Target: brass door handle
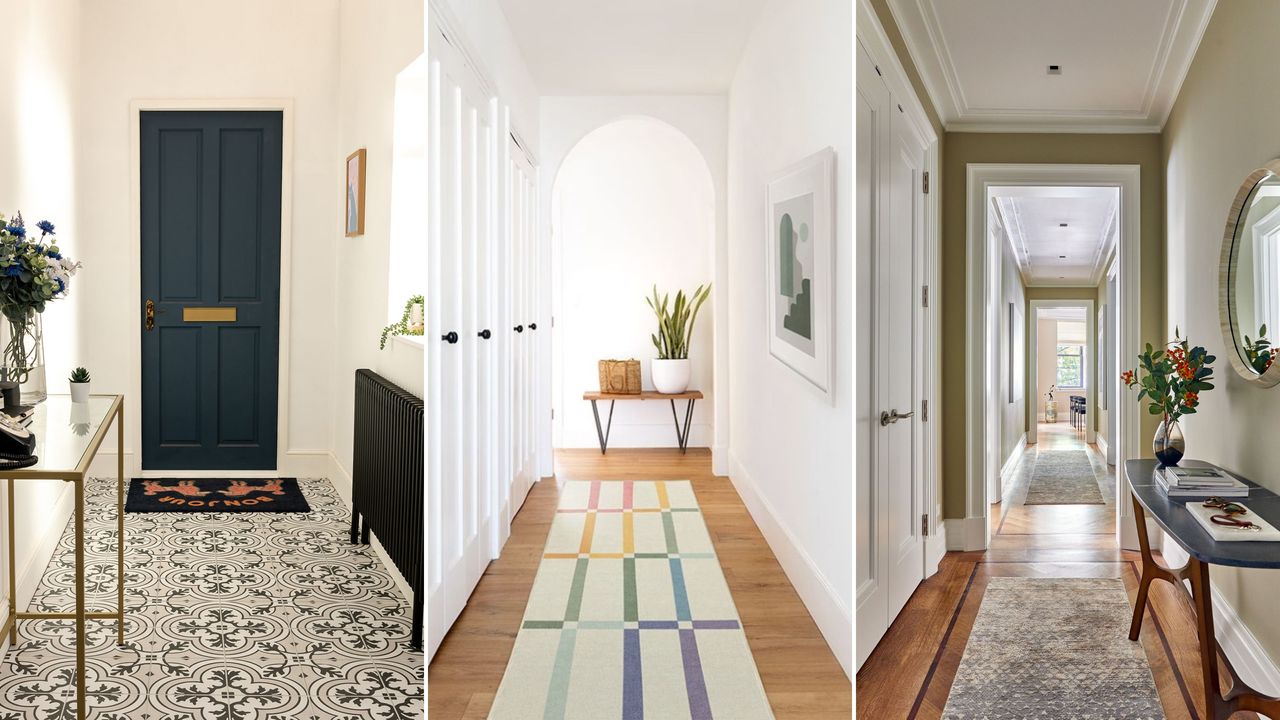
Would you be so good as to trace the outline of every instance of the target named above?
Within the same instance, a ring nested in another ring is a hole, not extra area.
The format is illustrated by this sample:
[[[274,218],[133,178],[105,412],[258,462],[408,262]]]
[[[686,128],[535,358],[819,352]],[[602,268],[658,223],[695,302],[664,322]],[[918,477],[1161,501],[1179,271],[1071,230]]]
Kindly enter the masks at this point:
[[[149,331],[153,330],[155,326],[155,304],[153,300],[149,299],[146,301],[145,312],[145,329]]]

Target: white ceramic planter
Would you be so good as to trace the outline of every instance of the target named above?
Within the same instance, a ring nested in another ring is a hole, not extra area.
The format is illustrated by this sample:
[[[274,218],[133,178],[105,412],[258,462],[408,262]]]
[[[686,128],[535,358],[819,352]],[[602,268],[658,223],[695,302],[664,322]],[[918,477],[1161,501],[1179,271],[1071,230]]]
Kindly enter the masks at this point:
[[[81,383],[75,382],[69,382],[72,403],[84,403],[88,402],[90,393],[90,382]]]
[[[691,362],[687,359],[655,359],[651,361],[651,373],[654,386],[657,392],[665,394],[672,394],[681,393],[687,390],[690,381],[691,373]]]

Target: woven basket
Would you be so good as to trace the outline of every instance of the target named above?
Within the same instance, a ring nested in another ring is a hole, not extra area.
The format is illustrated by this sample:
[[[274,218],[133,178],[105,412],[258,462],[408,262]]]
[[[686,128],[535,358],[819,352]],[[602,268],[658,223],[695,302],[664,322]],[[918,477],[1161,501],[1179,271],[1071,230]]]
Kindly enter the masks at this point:
[[[599,360],[599,378],[600,392],[615,394],[641,394],[641,365],[639,361],[634,359],[626,360]]]

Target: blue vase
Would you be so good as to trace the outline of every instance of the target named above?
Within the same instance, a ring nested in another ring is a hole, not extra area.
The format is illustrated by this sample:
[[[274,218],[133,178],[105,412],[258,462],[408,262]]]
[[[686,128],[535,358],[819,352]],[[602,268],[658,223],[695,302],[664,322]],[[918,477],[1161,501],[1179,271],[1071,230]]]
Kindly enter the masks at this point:
[[[1185,454],[1185,440],[1178,420],[1165,418],[1158,426],[1153,440],[1153,448],[1155,456],[1160,463],[1165,466],[1176,466]]]

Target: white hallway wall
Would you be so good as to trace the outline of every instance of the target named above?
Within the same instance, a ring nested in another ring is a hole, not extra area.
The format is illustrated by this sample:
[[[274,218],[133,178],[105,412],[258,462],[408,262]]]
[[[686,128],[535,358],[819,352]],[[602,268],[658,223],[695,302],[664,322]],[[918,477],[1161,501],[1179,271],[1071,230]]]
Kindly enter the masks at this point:
[[[852,555],[853,313],[852,167],[853,5],[845,0],[773,0],[767,3],[738,68],[729,97],[728,201],[730,321],[730,434],[731,477],[768,542],[848,675],[852,676],[853,559]],[[834,405],[809,389],[807,381],[769,355],[765,326],[765,190],[772,174],[829,145],[836,152],[836,364]]]
[[[561,164],[580,140],[594,130],[622,118],[645,117],[657,119],[680,131],[696,146],[710,172],[715,194],[715,236],[714,269],[707,279],[713,279],[712,296],[704,307],[700,323],[708,321],[715,365],[712,384],[700,411],[714,413],[709,419],[714,437],[707,444],[712,446],[715,471],[724,475],[728,470],[723,455],[728,443],[728,418],[727,403],[728,359],[727,195],[727,101],[724,96],[706,95],[678,96],[626,96],[542,97],[540,109],[540,193],[544,265],[542,286],[545,306],[551,308],[553,287],[550,245],[553,189]],[[551,473],[551,434],[549,425],[540,439],[543,449],[543,476]],[[540,338],[540,351],[546,359],[544,367],[551,367],[551,334]],[[551,397],[551,379],[544,377],[546,397]],[[582,409],[590,419],[589,406],[579,399]],[[648,352],[637,358],[652,358],[654,353]]]
[[[0,113],[0,212],[8,218],[21,209],[29,228],[43,218],[55,222],[61,250],[78,259],[94,237],[81,238],[76,207],[77,162],[73,122],[76,113],[81,27],[76,0],[0,0],[0,27],[15,41],[44,43],[55,38],[57,51],[13,51],[0,66],[0,81],[11,99]],[[15,486],[15,569],[18,580],[17,603],[22,607],[29,601],[72,509],[71,486],[60,481],[22,481]],[[71,367],[92,361],[82,351],[79,316],[89,304],[80,277],[73,279],[71,295],[50,305],[43,316],[49,389],[55,393],[67,393],[65,379]]]
[[[298,466],[281,472],[329,472],[332,443],[335,281],[333,260],[342,220],[337,96],[339,23],[339,0],[223,0],[216,9],[161,0],[120,0],[112,3],[84,2],[80,5],[85,32],[81,46],[77,197],[81,217],[94,219],[91,233],[80,240],[79,253],[85,267],[78,279],[79,291],[93,300],[81,313],[85,362],[93,368],[96,390],[128,393],[137,387],[140,357],[139,259],[131,252],[130,206],[138,200],[130,195],[130,102],[141,99],[292,98],[294,109],[291,288],[280,300],[291,307],[291,331],[281,342],[290,348],[292,363],[280,382],[289,384],[288,428],[278,441]],[[127,417],[140,418],[140,397],[128,396]],[[136,461],[139,438],[130,431],[125,448]],[[120,42],[125,37],[146,37],[148,42]]]
[[[356,368],[369,368],[422,398],[424,362],[421,344],[389,341],[384,351],[378,348],[381,329],[393,317],[398,320],[408,297],[387,299],[393,244],[399,244],[401,237],[393,238],[391,183],[393,169],[394,111],[397,75],[424,52],[424,3],[420,0],[379,0],[376,12],[360,0],[342,0],[340,8],[340,42],[338,72],[338,142],[331,156],[335,163],[329,173],[330,197],[340,201],[345,191],[345,177],[341,171],[346,156],[358,148],[367,149],[365,234],[346,239],[340,221],[329,228],[335,243],[332,265],[335,325],[332,342],[334,407],[331,432],[338,466],[349,478],[352,466],[353,379]],[[425,244],[426,227],[395,225],[395,233],[422,232],[417,241]],[[425,291],[425,267],[416,269],[418,294]],[[426,125],[420,128],[425,143]]]

